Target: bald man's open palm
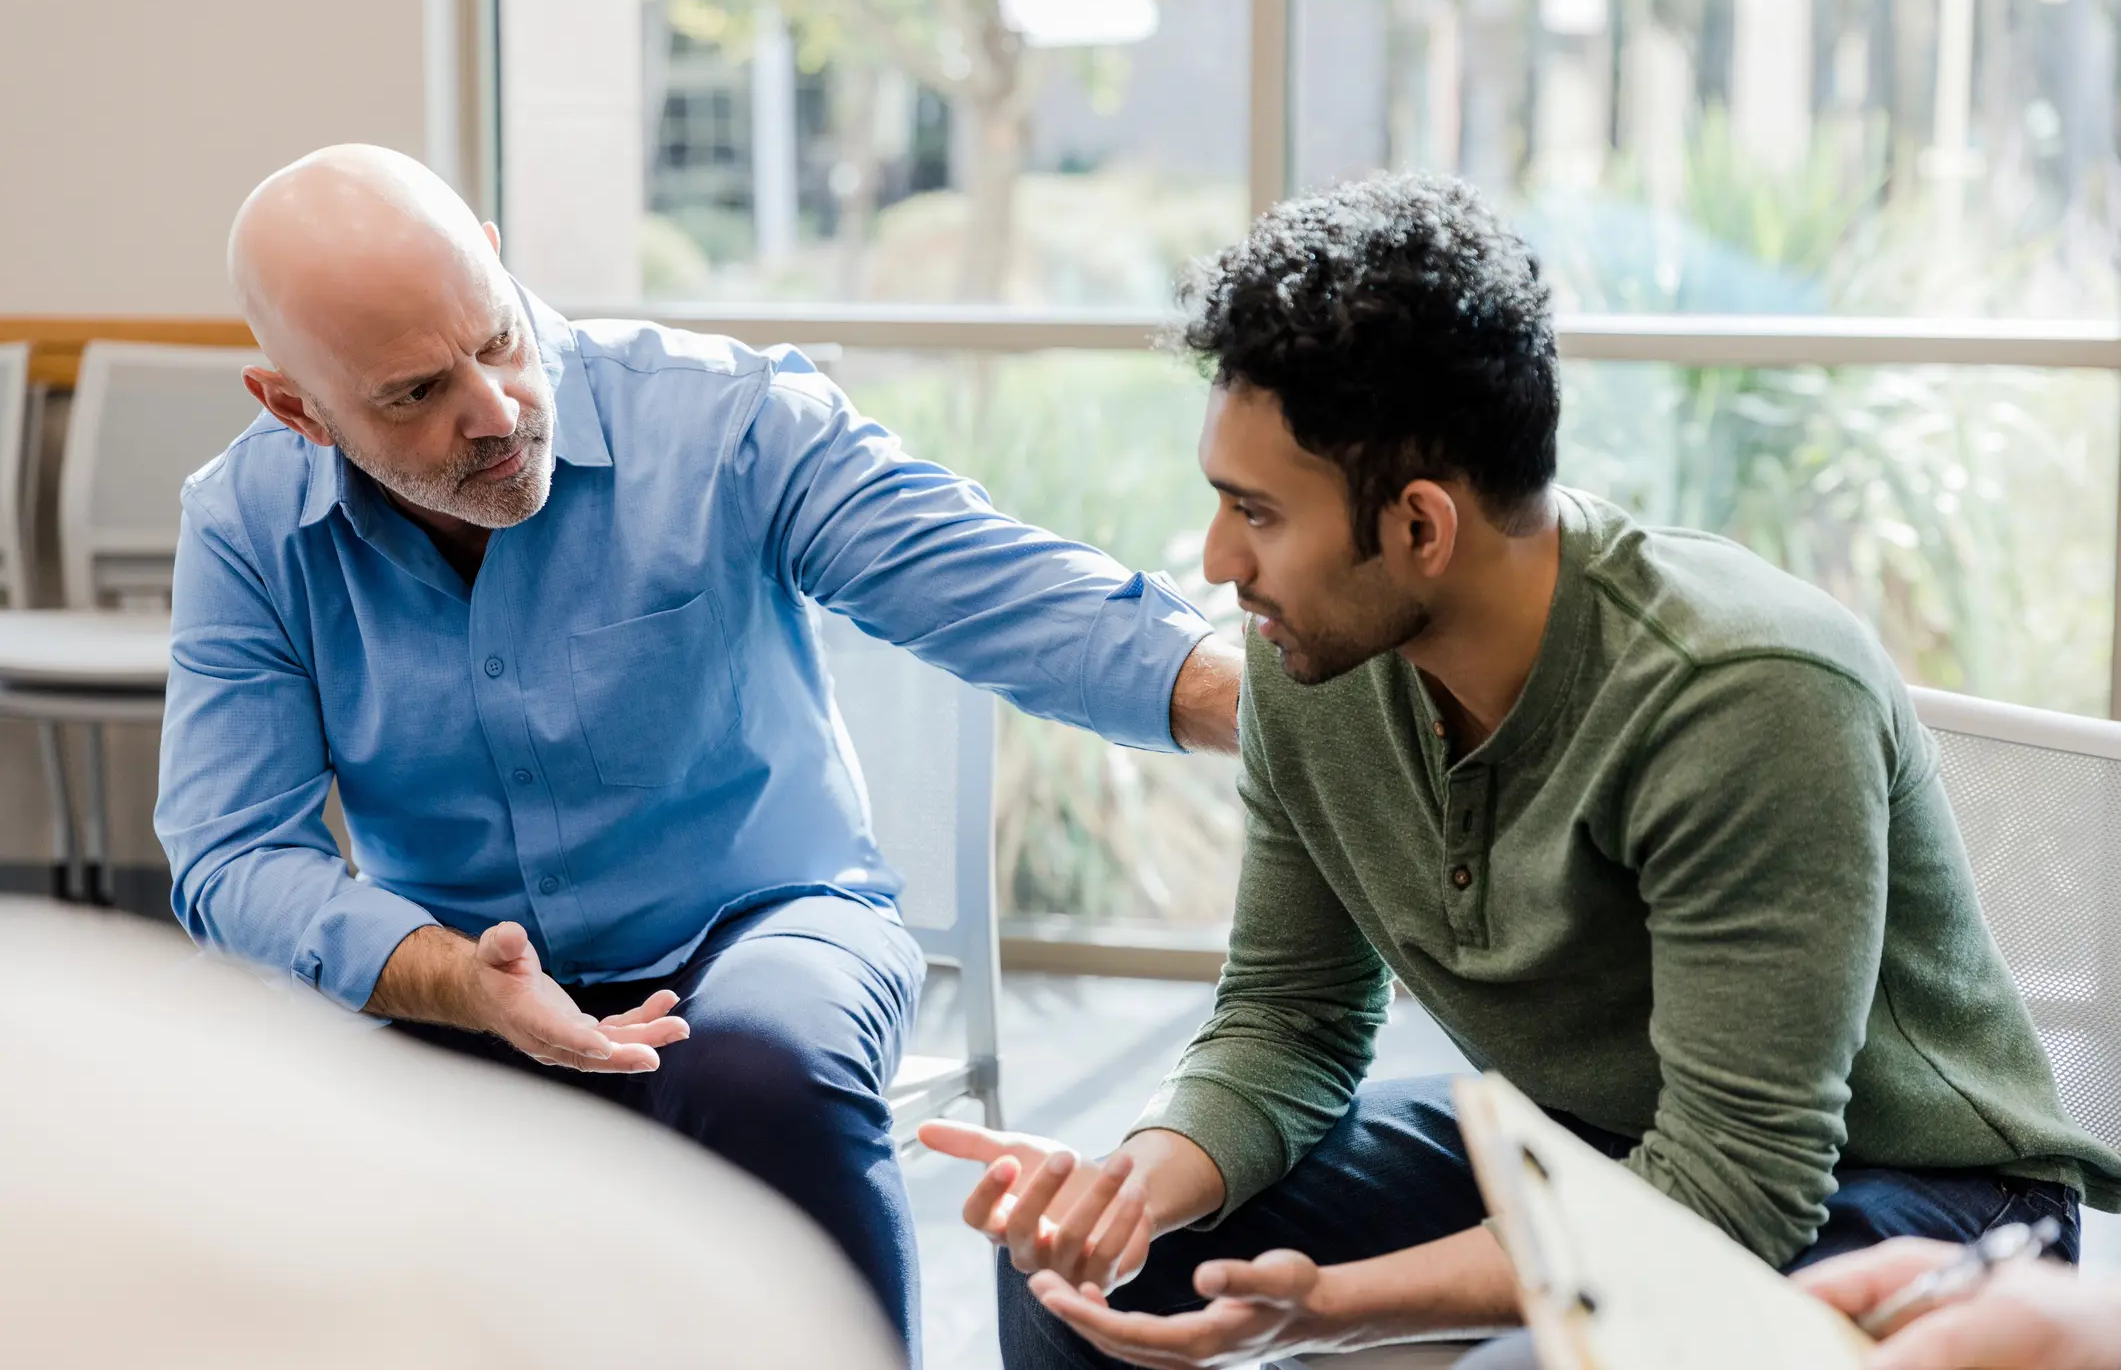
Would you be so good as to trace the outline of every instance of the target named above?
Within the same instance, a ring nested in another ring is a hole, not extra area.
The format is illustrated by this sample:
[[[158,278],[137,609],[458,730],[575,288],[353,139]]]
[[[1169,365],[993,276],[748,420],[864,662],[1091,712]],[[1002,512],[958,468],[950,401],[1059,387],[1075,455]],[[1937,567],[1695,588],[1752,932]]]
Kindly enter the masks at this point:
[[[490,1030],[540,1063],[587,1071],[630,1073],[654,1070],[661,1063],[656,1049],[682,1039],[690,1033],[685,1020],[668,1015],[679,1001],[674,991],[660,990],[634,1010],[600,1020],[580,1010],[563,987],[543,970],[522,926],[508,921],[491,928],[479,939],[474,960],[476,993],[491,1005]]]

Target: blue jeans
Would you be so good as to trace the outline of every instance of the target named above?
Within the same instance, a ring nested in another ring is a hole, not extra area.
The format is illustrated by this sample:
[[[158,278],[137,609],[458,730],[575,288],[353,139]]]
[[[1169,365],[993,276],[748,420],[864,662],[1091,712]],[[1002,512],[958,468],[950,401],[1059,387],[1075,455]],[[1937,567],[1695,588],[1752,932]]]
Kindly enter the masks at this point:
[[[630,1009],[661,988],[674,990],[691,1037],[661,1050],[661,1068],[643,1075],[605,1075],[541,1066],[497,1038],[424,1024],[394,1024],[413,1037],[589,1091],[685,1134],[784,1194],[839,1243],[904,1339],[913,1365],[920,1364],[917,1256],[911,1210],[891,1136],[891,1115],[885,1096],[914,1016],[926,965],[912,936],[883,912],[850,899],[817,895],[755,910],[718,925],[690,963],[668,979],[567,987],[583,1010],[600,1017]]]
[[[1196,1266],[1213,1258],[1250,1258],[1276,1247],[1299,1249],[1324,1265],[1366,1259],[1468,1230],[1486,1216],[1452,1110],[1447,1076],[1365,1082],[1346,1115],[1281,1182],[1244,1204],[1214,1229],[1171,1232],[1154,1243],[1142,1273],[1110,1295],[1114,1308],[1166,1315],[1202,1306],[1191,1282]],[[1969,1171],[1911,1171],[1850,1167],[1838,1172],[1840,1183],[1816,1242],[1789,1269],[1899,1235],[1920,1235],[1962,1242],[1997,1224],[2054,1215],[2065,1227],[2058,1254],[2076,1260],[2079,1212],[2074,1194],[2060,1186]],[[1085,1370],[1122,1365],[1096,1351],[1043,1309],[1002,1250],[997,1279],[1002,1357],[1009,1370],[1055,1367]],[[1637,1142],[1558,1114],[1557,1121],[1610,1157],[1623,1157]]]

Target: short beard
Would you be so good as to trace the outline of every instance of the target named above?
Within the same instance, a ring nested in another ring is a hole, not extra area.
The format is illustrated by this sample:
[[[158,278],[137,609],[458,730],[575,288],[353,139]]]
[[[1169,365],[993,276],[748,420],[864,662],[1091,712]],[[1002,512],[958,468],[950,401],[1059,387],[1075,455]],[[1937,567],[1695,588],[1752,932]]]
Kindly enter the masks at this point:
[[[1278,648],[1283,671],[1296,683],[1307,686],[1321,685],[1347,674],[1380,655],[1395,650],[1429,632],[1434,620],[1428,605],[1384,594],[1385,586],[1365,586],[1358,575],[1347,588],[1357,593],[1336,595],[1329,601],[1351,609],[1345,620],[1297,634],[1273,602],[1247,593],[1241,597],[1275,620],[1283,636],[1293,640],[1290,646]]]
[[[511,434],[473,439],[441,471],[404,465],[355,449],[329,415],[318,415],[341,455],[402,502],[482,528],[497,529],[520,524],[540,511],[549,497],[553,465],[550,443],[551,407],[522,410]],[[523,464],[515,474],[499,482],[471,482],[474,475],[509,455],[519,444],[523,449]]]

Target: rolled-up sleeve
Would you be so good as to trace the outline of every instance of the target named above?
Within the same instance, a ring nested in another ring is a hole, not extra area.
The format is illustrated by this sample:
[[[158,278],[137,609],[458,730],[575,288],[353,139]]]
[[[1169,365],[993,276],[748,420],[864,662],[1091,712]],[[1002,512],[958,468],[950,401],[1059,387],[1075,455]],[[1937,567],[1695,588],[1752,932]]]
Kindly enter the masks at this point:
[[[332,780],[314,679],[297,655],[256,571],[209,510],[187,492],[173,586],[172,660],[161,747],[156,829],[172,866],[172,909],[195,940],[310,985],[351,1010],[365,1006],[385,963],[406,934],[437,921],[421,907],[353,876],[322,817]]]
[[[1180,668],[1210,626],[1163,576],[1133,574],[1105,554],[1000,514],[977,484],[905,453],[892,433],[857,413],[844,395],[795,352],[781,352],[737,451],[746,516],[772,572],[789,587],[973,684],[996,691],[1025,712],[1096,731],[1115,743],[1148,750],[1177,750],[1170,729],[1171,696]]]

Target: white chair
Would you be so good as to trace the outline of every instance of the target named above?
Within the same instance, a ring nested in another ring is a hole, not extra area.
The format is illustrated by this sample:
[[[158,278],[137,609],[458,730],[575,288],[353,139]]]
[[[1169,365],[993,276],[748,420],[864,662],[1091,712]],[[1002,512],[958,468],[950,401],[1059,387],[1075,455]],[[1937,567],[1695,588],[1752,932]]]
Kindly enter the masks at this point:
[[[1970,857],[1980,907],[2028,1010],[2054,1070],[2063,1104],[2075,1122],[2111,1146],[2121,1147],[2121,722],[2085,718],[1915,687],[1916,712],[1940,744],[1944,787]],[[1386,1347],[1349,1357],[1315,1356],[1282,1362],[1271,1370],[1412,1370],[1449,1364],[1470,1345]]]
[[[259,409],[240,381],[243,367],[265,361],[256,351],[96,342],[85,348],[73,401],[61,476],[59,546],[63,570],[64,609],[38,610],[14,604],[0,618],[0,715],[39,723],[53,804],[60,891],[94,902],[108,902],[108,807],[104,792],[104,728],[111,724],[159,722],[167,676],[171,569],[178,536],[181,482],[247,428]],[[76,840],[61,728],[85,726],[85,841]]]
[[[2025,1002],[2055,1072],[2063,1104],[2078,1124],[2111,1146],[2121,1147],[2121,724],[1917,688],[1916,710],[1940,743],[1945,787],[1968,851],[1983,914]]]
[[[993,697],[860,630],[840,615],[818,614],[838,709],[867,787],[875,835],[885,858],[906,880],[898,907],[930,963],[956,967],[968,1047],[963,1058],[908,1056],[888,1092],[901,1145],[912,1145],[912,1130],[965,1098],[979,1102],[987,1126],[1003,1126],[999,1087],[998,966],[993,867],[993,790],[996,703]]]

